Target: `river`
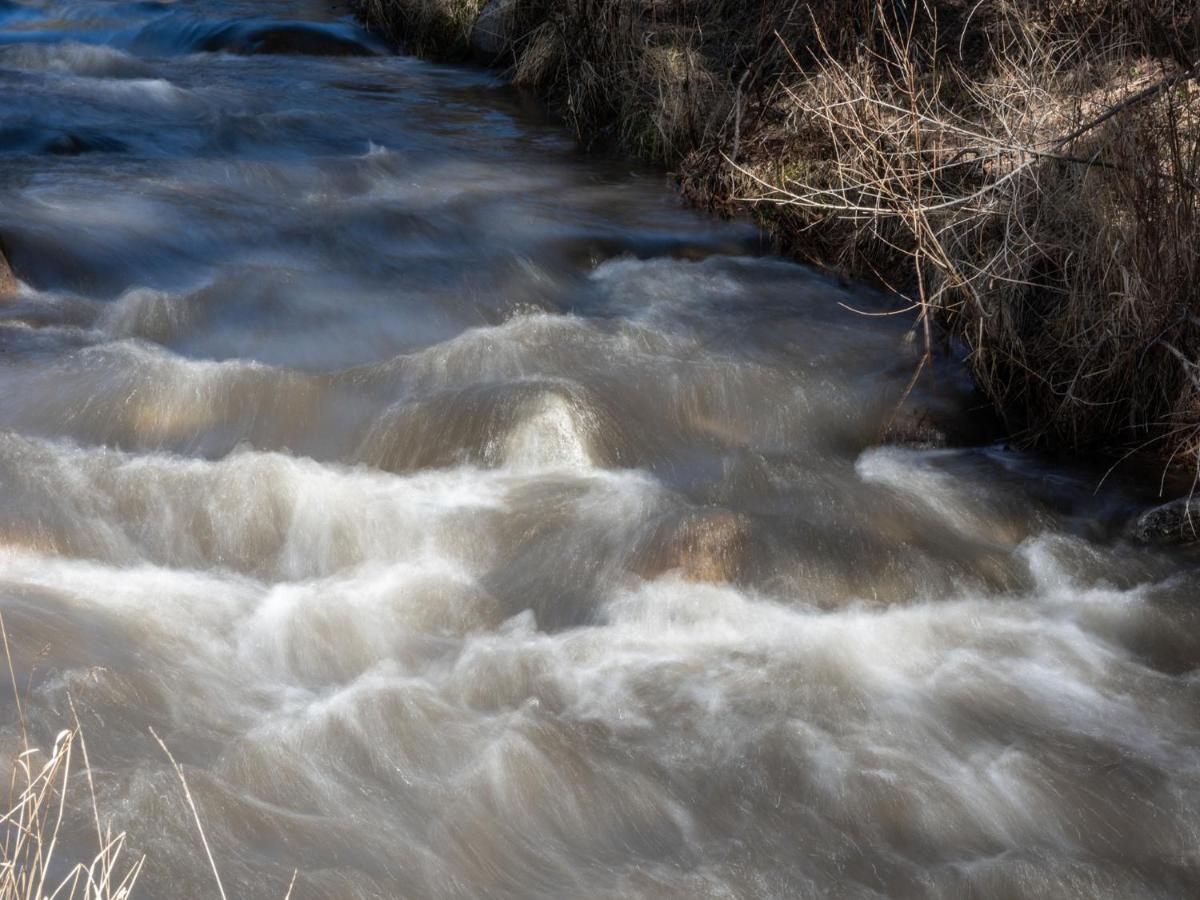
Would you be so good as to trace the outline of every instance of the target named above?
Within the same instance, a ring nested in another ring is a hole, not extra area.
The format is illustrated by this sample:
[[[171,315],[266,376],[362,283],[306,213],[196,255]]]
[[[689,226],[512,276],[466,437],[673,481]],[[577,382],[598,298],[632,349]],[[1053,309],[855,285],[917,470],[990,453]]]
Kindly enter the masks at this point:
[[[1122,537],[1141,490],[1087,465],[1052,464],[996,444],[959,448],[878,445],[921,354],[912,323],[889,298],[771,257],[756,230],[685,209],[662,172],[576,149],[558,124],[491,74],[390,55],[342,12],[314,0],[0,0],[0,235],[22,287],[0,305],[0,601],[31,736],[45,746],[78,708],[102,812],[147,859],[139,897],[213,898],[217,891],[177,778],[149,730],[153,728],[181,761],[229,896],[247,898],[296,898],[1178,898],[1200,894],[1200,655],[1196,554],[1138,549]],[[978,404],[961,369],[943,360],[919,384],[909,405],[954,420]],[[71,806],[63,843],[91,858],[90,799]],[[17,708],[0,704],[2,748],[18,746]]]

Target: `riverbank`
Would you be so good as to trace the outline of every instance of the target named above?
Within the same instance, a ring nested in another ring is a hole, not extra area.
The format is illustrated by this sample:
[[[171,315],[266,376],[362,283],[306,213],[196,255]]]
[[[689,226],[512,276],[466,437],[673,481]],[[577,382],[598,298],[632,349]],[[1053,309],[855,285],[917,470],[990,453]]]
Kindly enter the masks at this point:
[[[1112,0],[1041,0],[1014,12],[1007,4],[942,0],[928,4],[856,0],[752,5],[718,0],[668,4],[647,0],[364,0],[359,12],[376,30],[421,55],[442,59],[474,58],[505,70],[516,84],[535,90],[560,112],[585,146],[608,144],[672,168],[686,197],[721,213],[749,212],[770,231],[784,253],[854,276],[871,278],[910,296],[927,348],[945,339],[958,343],[980,390],[991,400],[1015,443],[1054,451],[1130,453],[1178,467],[1195,465],[1200,447],[1200,253],[1200,93],[1197,83],[1197,12],[1179,1],[1130,5]]]

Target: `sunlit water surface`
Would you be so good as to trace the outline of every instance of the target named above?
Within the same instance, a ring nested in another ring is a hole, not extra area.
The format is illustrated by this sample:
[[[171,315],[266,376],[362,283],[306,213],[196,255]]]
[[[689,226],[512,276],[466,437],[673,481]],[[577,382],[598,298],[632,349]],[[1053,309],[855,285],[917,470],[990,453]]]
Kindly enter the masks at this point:
[[[576,152],[563,132],[488,74],[393,57],[322,2],[0,0],[0,234],[24,286],[0,307],[0,600],[33,738],[45,744],[79,708],[103,811],[148,858],[141,897],[215,897],[215,887],[177,781],[148,731],[153,726],[183,763],[230,897],[281,898],[295,869],[295,898],[1180,898],[1200,892],[1200,723],[1195,556],[1154,556],[1120,537],[1134,498],[1096,472],[1055,468],[999,447],[947,450],[875,446],[919,359],[909,317],[862,317],[892,308],[884,299],[765,256],[755,231],[684,210],[661,174]],[[941,364],[909,404],[948,413],[974,404],[960,372]],[[83,795],[63,840],[78,855],[95,852]],[[4,701],[4,749],[17,746],[17,709]]]

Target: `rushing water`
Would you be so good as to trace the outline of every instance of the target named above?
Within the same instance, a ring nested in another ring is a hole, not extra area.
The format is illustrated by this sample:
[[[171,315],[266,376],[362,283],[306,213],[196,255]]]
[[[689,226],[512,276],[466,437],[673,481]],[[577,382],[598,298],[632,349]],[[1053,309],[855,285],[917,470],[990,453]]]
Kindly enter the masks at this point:
[[[1155,556],[1121,538],[1132,498],[1097,472],[1059,470],[999,447],[950,450],[874,446],[918,361],[908,317],[863,317],[888,301],[761,255],[754,231],[683,210],[660,174],[577,153],[560,130],[487,74],[393,57],[321,1],[0,0],[0,233],[23,286],[0,306],[0,599],[33,738],[45,744],[78,708],[96,776],[99,806],[148,858],[142,897],[217,896],[179,785],[148,730],[153,726],[182,761],[230,896],[279,899],[296,869],[295,898],[1114,898],[1195,896],[1200,889],[1200,644],[1194,556]],[[950,413],[974,402],[952,366],[917,387],[915,404]],[[95,852],[82,798],[63,839],[80,855]],[[17,744],[17,708],[4,701],[4,750]]]

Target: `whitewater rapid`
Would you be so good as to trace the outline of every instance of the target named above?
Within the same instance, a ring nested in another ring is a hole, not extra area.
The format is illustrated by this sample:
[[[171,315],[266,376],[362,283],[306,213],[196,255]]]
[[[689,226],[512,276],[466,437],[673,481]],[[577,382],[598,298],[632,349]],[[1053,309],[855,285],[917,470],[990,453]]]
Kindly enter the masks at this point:
[[[770,257],[757,231],[683,209],[661,173],[575,149],[553,120],[487,73],[395,56],[327,3],[296,0],[0,0],[0,240],[22,285],[0,303],[0,602],[31,737],[47,744],[78,709],[102,811],[147,859],[140,897],[215,897],[215,885],[179,784],[150,729],[180,758],[230,897],[282,898],[295,870],[294,898],[1182,898],[1200,893],[1200,633],[1195,553],[1160,554],[1128,543],[1124,527],[1145,491],[1088,465],[1053,464],[1002,446],[879,445],[921,357],[911,322],[890,298]],[[943,359],[918,383],[906,408],[961,422],[980,404],[960,368]],[[62,841],[88,859],[95,851],[89,797],[78,797]],[[7,752],[21,735],[16,704],[0,698],[0,737]]]

